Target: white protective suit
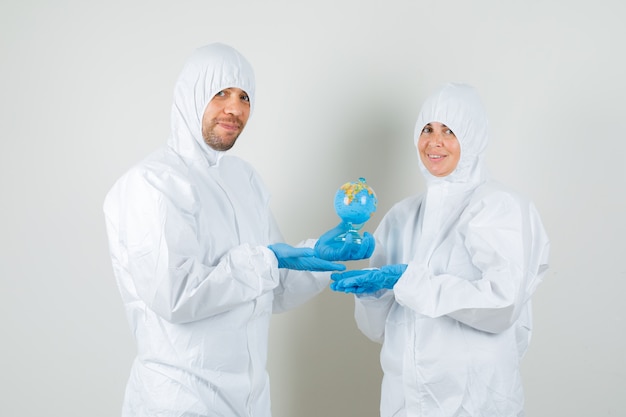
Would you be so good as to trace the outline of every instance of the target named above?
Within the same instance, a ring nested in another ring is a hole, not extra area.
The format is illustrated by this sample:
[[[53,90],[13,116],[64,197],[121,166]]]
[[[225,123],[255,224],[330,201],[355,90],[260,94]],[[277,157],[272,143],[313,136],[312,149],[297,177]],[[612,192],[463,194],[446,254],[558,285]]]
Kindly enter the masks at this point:
[[[532,203],[488,179],[483,160],[488,137],[486,113],[474,89],[466,85],[448,84],[441,88],[424,103],[415,127],[415,145],[424,126],[430,122],[444,123],[455,133],[461,148],[461,157],[455,170],[443,179],[431,175],[420,160],[419,165],[427,181],[427,192],[400,201],[385,215],[375,233],[377,247],[370,262],[372,268],[390,264],[408,264],[407,268],[392,290],[356,297],[355,317],[359,328],[370,339],[382,343],[381,365],[384,372],[381,397],[381,417],[510,417],[523,415],[523,393],[519,365],[531,338],[531,297],[547,268],[549,242],[537,212]]]
[[[323,290],[329,283],[328,274],[278,269],[277,259],[267,245],[283,241],[269,207],[269,194],[255,170],[241,159],[215,151],[205,145],[201,133],[201,122],[205,107],[217,92],[230,87],[240,88],[249,94],[252,113],[255,90],[253,68],[238,52],[223,44],[212,44],[195,51],[185,66],[176,84],[172,109],[172,131],[166,146],[158,150],[121,177],[106,196],[104,209],[114,270],[138,351],[128,382],[122,414],[126,417],[270,416],[270,396],[266,360],[270,314],[300,305]]]

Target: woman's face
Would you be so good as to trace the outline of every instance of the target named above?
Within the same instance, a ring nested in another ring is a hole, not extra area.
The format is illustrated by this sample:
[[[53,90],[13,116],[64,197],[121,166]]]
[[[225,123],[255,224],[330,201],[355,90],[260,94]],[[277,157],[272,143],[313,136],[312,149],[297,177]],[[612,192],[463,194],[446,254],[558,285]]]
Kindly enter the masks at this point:
[[[437,177],[445,177],[455,170],[460,159],[461,152],[460,145],[455,135],[446,125],[436,122],[432,122],[425,125],[419,137],[417,145],[419,155],[422,162],[430,173]]]

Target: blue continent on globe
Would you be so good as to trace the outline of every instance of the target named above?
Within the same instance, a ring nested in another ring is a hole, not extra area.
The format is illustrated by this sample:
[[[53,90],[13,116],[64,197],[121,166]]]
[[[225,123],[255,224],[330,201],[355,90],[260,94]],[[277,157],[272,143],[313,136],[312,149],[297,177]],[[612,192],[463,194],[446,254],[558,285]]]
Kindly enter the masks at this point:
[[[372,213],[376,211],[377,203],[377,198],[372,188],[368,186],[364,178],[360,178],[355,182],[349,182],[342,185],[336,192],[334,202],[335,210],[338,215],[344,222],[355,225],[360,225],[366,222],[370,218]]]

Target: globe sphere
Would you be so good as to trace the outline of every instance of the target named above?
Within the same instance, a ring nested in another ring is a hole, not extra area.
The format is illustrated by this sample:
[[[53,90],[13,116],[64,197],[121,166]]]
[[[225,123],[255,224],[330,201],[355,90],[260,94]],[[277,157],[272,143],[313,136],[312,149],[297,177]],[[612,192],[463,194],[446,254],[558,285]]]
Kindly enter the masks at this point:
[[[372,213],[376,211],[377,203],[377,199],[373,190],[366,182],[364,178],[359,178],[359,180],[354,182],[347,182],[340,187],[335,194],[334,203],[335,210],[338,216],[345,222],[355,225],[359,225],[364,223],[370,219]]]

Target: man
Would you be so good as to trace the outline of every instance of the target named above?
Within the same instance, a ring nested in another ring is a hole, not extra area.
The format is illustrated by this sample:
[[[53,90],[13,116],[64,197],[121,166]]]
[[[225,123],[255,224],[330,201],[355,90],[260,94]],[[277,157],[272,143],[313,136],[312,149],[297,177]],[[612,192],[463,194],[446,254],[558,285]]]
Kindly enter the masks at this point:
[[[332,243],[332,236],[341,233],[342,225],[326,233],[317,243],[317,252],[312,246],[297,248],[285,244],[269,208],[269,195],[258,174],[248,163],[226,153],[236,142],[254,108],[255,81],[252,68],[246,59],[231,47],[221,44],[211,44],[195,51],[184,67],[175,87],[171,121],[172,129],[167,145],[152,154],[120,178],[106,196],[104,208],[113,266],[138,350],[127,386],[122,416],[270,416],[270,399],[266,360],[270,314],[298,306],[323,290],[329,282],[328,276],[305,271],[344,270],[345,266],[324,259],[345,260],[369,257],[374,246]],[[368,245],[374,241],[368,235]]]

